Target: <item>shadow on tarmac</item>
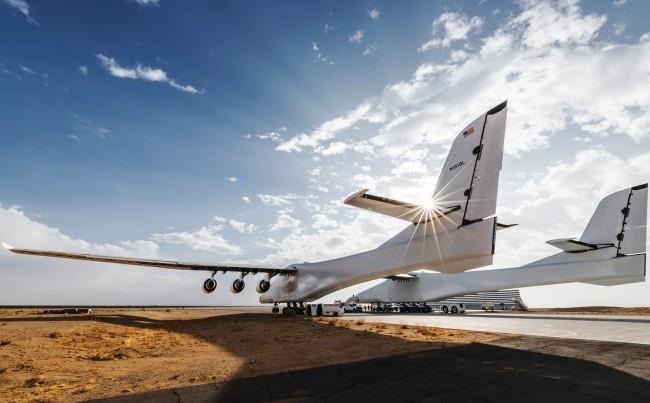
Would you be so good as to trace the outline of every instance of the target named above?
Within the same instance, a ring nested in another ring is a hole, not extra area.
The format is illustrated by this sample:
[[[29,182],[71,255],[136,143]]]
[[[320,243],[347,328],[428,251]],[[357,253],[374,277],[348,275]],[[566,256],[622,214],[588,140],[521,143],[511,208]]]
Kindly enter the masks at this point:
[[[187,320],[160,320],[125,314],[63,317],[3,318],[2,322],[25,321],[92,321],[190,334],[219,346],[241,357],[249,357],[253,348],[263,349],[267,343],[285,344],[286,348],[267,349],[267,355],[259,358],[270,362],[281,353],[286,367],[275,369],[271,375],[256,375],[243,366],[231,381],[128,395],[100,400],[107,402],[157,402],[202,401],[227,402],[268,401],[383,401],[390,402],[413,401],[519,401],[528,403],[540,401],[650,401],[650,381],[593,361],[600,351],[629,348],[635,349],[635,360],[645,356],[641,370],[650,380],[650,348],[613,343],[534,338],[540,344],[564,343],[573,351],[584,351],[581,359],[524,350],[528,337],[513,338],[513,346],[477,343],[465,344],[405,340],[394,336],[352,330],[319,322],[261,314],[246,313]],[[355,352],[360,342],[366,348],[380,348],[388,355],[396,346],[419,345],[412,350],[427,350],[391,355],[381,358],[334,365],[324,362],[307,361],[320,349],[336,349],[346,361],[355,361]],[[284,328],[282,321],[291,321],[295,332],[289,336],[271,332]],[[259,325],[268,325],[268,332],[259,335]],[[308,367],[313,367],[286,372],[286,369]],[[351,331],[357,339],[351,343]],[[234,328],[239,336],[231,336]]]

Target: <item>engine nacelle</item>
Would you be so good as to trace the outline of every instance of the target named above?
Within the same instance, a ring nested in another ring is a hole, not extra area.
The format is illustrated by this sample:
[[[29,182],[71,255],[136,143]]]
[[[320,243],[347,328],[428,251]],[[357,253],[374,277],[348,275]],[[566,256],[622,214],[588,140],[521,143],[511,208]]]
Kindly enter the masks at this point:
[[[243,279],[235,279],[232,284],[231,288],[231,292],[234,293],[240,293],[245,287],[245,281],[244,283]]]
[[[265,293],[266,292],[270,289],[270,281],[265,279],[261,279],[258,283],[256,287],[256,291],[261,294]]]
[[[209,294],[215,291],[217,287],[217,281],[212,278],[207,278],[203,284],[202,289],[204,293]]]

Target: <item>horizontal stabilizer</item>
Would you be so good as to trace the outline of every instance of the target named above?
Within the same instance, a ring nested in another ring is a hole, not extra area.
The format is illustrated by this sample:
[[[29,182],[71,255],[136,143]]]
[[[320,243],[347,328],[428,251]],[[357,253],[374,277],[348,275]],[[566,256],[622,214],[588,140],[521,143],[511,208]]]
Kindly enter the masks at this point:
[[[614,247],[614,243],[598,244],[593,244],[582,241],[577,240],[574,238],[566,238],[564,239],[559,239],[551,240],[547,241],[547,244],[554,246],[566,252],[573,253],[577,253],[610,247]]]
[[[418,223],[424,221],[432,219],[429,209],[416,204],[374,195],[367,193],[369,189],[363,189],[345,199],[344,204],[349,205],[400,219],[414,223]],[[436,214],[443,215],[453,211],[459,210],[461,206],[457,205],[450,208],[445,208],[444,211],[436,211]]]
[[[418,277],[417,273],[401,273],[403,274],[398,274],[386,277],[386,279],[387,279],[395,281],[408,281],[417,279]]]
[[[496,224],[496,228],[497,230],[501,230],[509,228],[515,226],[519,225],[517,224],[505,224],[497,222]]]

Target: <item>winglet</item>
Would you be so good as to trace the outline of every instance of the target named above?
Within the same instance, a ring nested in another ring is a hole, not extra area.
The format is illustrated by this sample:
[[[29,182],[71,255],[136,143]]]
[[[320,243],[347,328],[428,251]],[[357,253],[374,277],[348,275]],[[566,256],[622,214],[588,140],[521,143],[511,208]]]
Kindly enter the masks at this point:
[[[3,248],[11,251],[15,248],[11,245],[3,242],[1,243]]]

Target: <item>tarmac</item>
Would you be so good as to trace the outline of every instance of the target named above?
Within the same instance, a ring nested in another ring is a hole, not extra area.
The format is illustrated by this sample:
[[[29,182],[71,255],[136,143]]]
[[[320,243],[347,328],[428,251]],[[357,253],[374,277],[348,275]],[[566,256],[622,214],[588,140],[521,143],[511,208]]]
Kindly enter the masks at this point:
[[[460,315],[446,315],[438,313],[426,314],[347,314],[341,319],[358,320],[395,324],[417,325],[435,327],[526,335],[601,341],[644,344],[650,345],[650,316],[589,315],[551,314],[533,314],[519,313],[515,314],[497,313],[468,312]]]
[[[446,402],[450,401],[477,402],[599,402],[650,401],[650,347],[643,345],[524,336],[518,336],[487,343],[476,343],[344,364],[334,365],[177,389],[172,389],[99,400],[112,403],[153,402],[251,402],[255,401],[290,402]]]

